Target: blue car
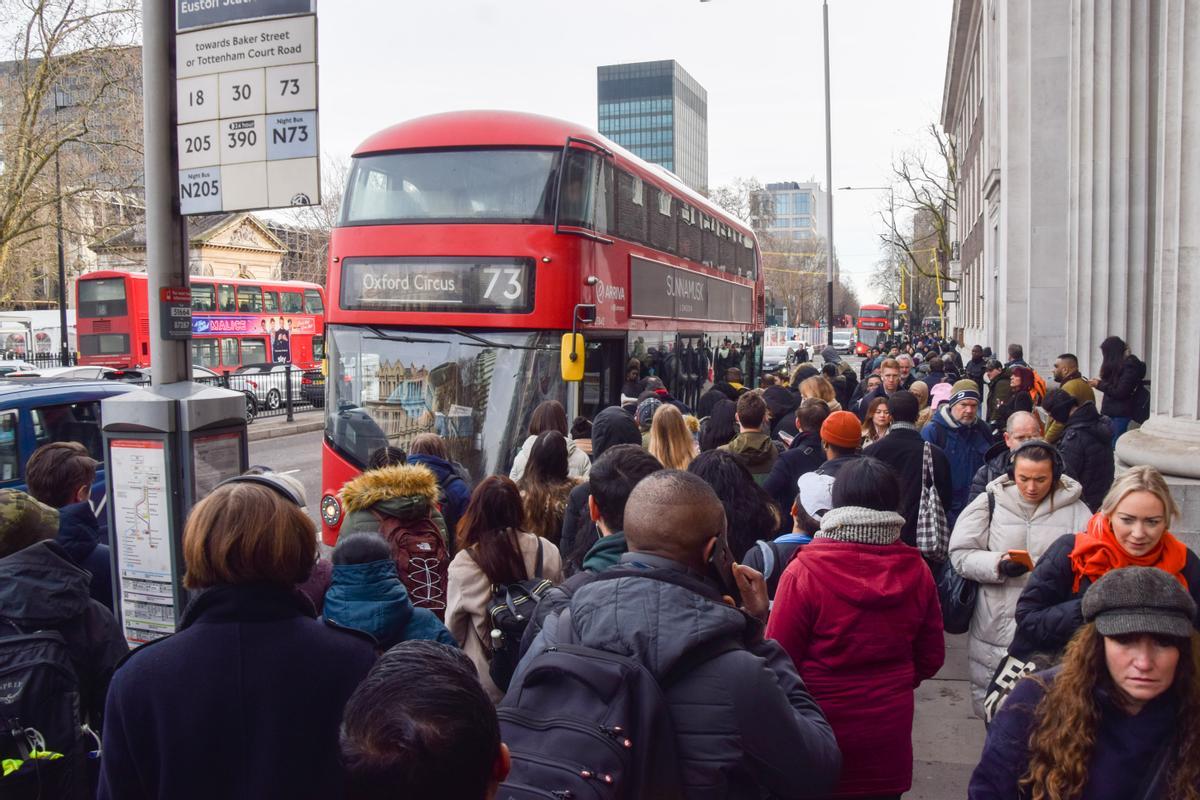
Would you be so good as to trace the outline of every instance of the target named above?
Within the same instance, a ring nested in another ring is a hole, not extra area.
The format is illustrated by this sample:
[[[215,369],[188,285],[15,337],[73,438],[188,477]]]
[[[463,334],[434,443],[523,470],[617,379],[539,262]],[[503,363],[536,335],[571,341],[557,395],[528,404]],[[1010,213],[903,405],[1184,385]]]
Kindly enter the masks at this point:
[[[136,390],[137,386],[117,381],[74,381],[24,378],[0,380],[0,488],[26,490],[24,468],[30,456],[37,447],[53,441],[75,441],[84,445],[95,460],[100,461],[92,491],[92,501],[103,531],[106,527],[104,454],[100,413],[101,399]]]

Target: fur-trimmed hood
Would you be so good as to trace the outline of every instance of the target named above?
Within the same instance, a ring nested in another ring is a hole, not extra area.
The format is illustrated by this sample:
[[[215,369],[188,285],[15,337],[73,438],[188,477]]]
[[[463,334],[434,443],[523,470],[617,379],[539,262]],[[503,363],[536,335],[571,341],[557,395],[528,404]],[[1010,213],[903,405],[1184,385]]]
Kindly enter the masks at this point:
[[[436,504],[438,496],[438,484],[434,473],[423,465],[398,465],[368,471],[349,481],[342,488],[340,494],[345,512],[349,514],[370,509],[382,503],[393,505],[390,501],[405,501],[405,506],[425,505],[425,513]]]

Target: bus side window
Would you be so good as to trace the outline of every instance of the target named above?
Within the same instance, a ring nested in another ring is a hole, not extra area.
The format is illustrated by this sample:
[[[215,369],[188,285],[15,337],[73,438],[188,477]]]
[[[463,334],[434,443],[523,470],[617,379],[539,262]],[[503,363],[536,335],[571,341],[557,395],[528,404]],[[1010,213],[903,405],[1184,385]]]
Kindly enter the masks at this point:
[[[230,285],[222,284],[218,286],[218,305],[220,311],[229,312],[235,312],[236,308],[234,287]]]
[[[215,369],[220,366],[220,362],[218,348],[218,340],[214,339],[192,339],[192,355],[193,363],[209,368]]]
[[[237,291],[237,304],[239,312],[260,313],[263,307],[262,289],[258,287],[240,286]]]
[[[312,289],[306,289],[304,292],[304,300],[306,313],[318,315],[322,315],[324,311],[323,302],[320,291]]]
[[[239,351],[237,338],[229,337],[220,338],[221,358],[222,365],[229,367],[235,367],[239,365]]]
[[[210,312],[216,310],[216,304],[214,294],[214,288],[212,284],[200,283],[202,284],[192,284],[191,288],[192,304],[193,310]]]
[[[268,313],[277,313],[279,310],[279,294],[275,291],[264,291],[264,311]]]
[[[298,292],[283,292],[281,297],[282,303],[282,312],[293,314],[302,313],[302,295]]]
[[[249,338],[241,340],[241,364],[268,363],[266,340],[259,338]]]

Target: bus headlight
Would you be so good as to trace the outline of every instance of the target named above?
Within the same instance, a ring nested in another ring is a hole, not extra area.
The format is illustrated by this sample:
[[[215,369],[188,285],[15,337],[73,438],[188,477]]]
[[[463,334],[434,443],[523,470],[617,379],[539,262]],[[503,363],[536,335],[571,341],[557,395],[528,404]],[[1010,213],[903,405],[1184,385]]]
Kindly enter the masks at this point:
[[[326,525],[332,528],[336,528],[340,522],[342,517],[342,507],[337,497],[331,494],[327,494],[322,497],[320,508],[320,512],[323,520]]]

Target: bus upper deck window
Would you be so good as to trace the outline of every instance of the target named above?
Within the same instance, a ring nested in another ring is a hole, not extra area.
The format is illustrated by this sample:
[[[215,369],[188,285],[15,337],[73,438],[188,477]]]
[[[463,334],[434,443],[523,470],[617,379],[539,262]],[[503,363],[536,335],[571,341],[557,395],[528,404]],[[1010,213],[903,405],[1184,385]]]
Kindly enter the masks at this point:
[[[277,313],[279,310],[279,294],[275,291],[264,291],[264,311],[268,313]]]
[[[262,288],[256,287],[240,286],[237,291],[237,304],[239,312],[260,313],[263,309]]]
[[[319,315],[324,313],[323,301],[319,290],[307,289],[304,292],[304,300],[306,313]]]
[[[288,313],[295,314],[302,313],[302,295],[298,292],[281,292],[281,309],[283,313]]]
[[[222,284],[218,286],[218,305],[220,311],[229,312],[235,312],[236,308],[234,287],[230,285]]]
[[[217,310],[213,284],[192,284],[191,288],[192,304],[192,309],[198,311],[213,311]]]

